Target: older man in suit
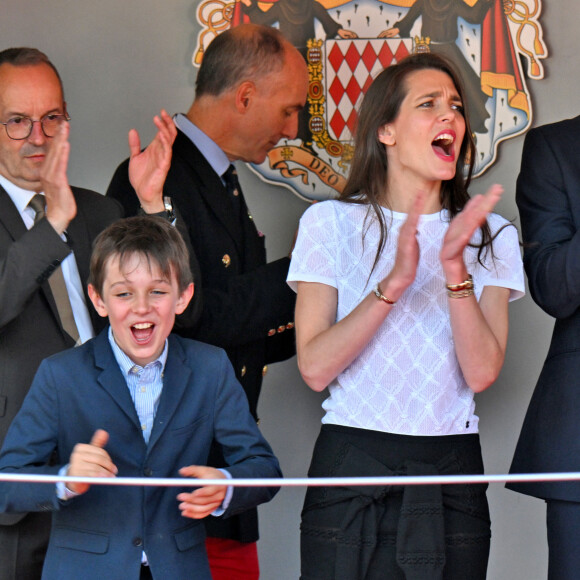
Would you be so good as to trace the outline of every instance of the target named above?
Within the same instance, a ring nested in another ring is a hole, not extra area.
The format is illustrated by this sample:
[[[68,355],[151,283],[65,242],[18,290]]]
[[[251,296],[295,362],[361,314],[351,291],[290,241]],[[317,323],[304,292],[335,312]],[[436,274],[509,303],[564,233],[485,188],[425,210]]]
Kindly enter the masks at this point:
[[[299,112],[305,104],[308,84],[307,68],[301,54],[274,28],[245,24],[216,36],[206,51],[196,82],[196,97],[187,114],[174,117],[178,132],[173,148],[172,162],[164,189],[182,216],[201,268],[201,285],[204,303],[200,324],[181,333],[224,348],[247,395],[252,413],[257,420],[258,397],[267,364],[288,358],[295,353],[293,322],[295,298],[285,282],[289,265],[288,257],[267,263],[264,236],[257,229],[245,203],[232,162],[238,160],[262,164],[268,152],[281,138],[296,138]],[[208,550],[214,579],[255,579],[259,575],[256,544],[258,538],[257,513],[253,510],[234,518],[208,521]],[[106,194],[121,201],[128,215],[138,212],[139,202],[134,193],[129,194],[127,160],[116,172]],[[220,465],[219,451],[216,447],[211,465]]]
[[[521,169],[517,182],[516,199],[519,208],[524,245],[524,264],[532,297],[543,310],[556,319],[549,351],[527,412],[511,468],[511,473],[580,472],[580,202],[580,155],[577,144],[580,127],[580,117],[532,129],[527,135],[523,149]],[[570,580],[579,578],[580,556],[577,546],[580,533],[580,481],[570,482],[525,482],[507,484],[510,489],[546,500],[549,555],[549,579]]]
[[[122,215],[122,208],[117,202],[89,190],[69,187],[66,175],[68,156],[68,118],[61,80],[55,67],[42,52],[31,48],[13,48],[0,51],[0,133],[0,443],[21,406],[40,362],[46,357],[85,341],[105,325],[90,306],[85,287],[92,242],[99,232]],[[43,513],[0,514],[0,580],[33,580],[40,577],[50,529],[50,515]],[[151,184],[152,151],[162,155],[169,165],[171,137],[165,134],[155,139],[156,145],[132,165],[145,191]],[[158,177],[162,183],[164,175],[163,169]]]

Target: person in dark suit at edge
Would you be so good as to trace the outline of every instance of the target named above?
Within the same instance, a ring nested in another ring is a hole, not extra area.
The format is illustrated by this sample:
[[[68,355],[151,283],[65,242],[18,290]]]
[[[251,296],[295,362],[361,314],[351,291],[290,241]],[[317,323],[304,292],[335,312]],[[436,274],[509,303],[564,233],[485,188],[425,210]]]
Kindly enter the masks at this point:
[[[0,204],[0,444],[27,394],[39,364],[46,357],[86,341],[103,328],[104,322],[92,308],[86,290],[92,241],[104,228],[122,216],[123,210],[118,202],[92,191],[69,186],[66,174],[69,150],[68,135],[68,117],[61,79],[55,67],[45,54],[34,48],[8,48],[0,52]],[[50,530],[50,513],[0,514],[0,580],[35,580],[40,578]],[[155,120],[159,130],[151,146],[140,155],[138,133],[131,132],[132,176],[147,207],[161,198],[163,183],[171,155],[172,120],[165,114]],[[33,209],[35,196],[39,204]],[[58,308],[65,306],[64,315]]]
[[[535,302],[555,320],[550,347],[526,414],[510,470],[511,474],[570,472],[580,472],[580,411],[579,404],[580,348],[580,154],[576,145],[580,128],[580,116],[532,129],[527,134],[524,142],[520,172],[517,180],[516,199],[520,216],[524,246],[524,265],[531,294]],[[546,500],[547,536],[549,550],[548,578],[552,580],[570,580],[579,578],[580,560],[577,544],[580,533],[580,481],[538,482],[510,482],[506,486],[515,491]]]
[[[293,327],[295,299],[286,283],[289,261],[288,257],[267,263],[264,236],[257,230],[243,198],[232,162],[239,160],[259,164],[282,138],[296,138],[299,112],[305,105],[308,86],[308,71],[302,55],[275,29],[253,24],[244,24],[218,35],[208,46],[197,76],[195,99],[186,115],[178,114],[174,119],[178,131],[164,191],[180,213],[187,228],[191,244],[200,263],[203,308],[199,324],[180,333],[224,348],[247,395],[251,411],[257,421],[257,402],[267,364],[286,359],[296,354]],[[258,529],[256,509],[219,522],[213,518],[207,521],[207,548],[214,580],[256,579],[260,576],[257,552]],[[114,173],[107,195],[121,202],[128,216],[139,212],[139,201],[129,187],[128,164],[125,160]],[[214,448],[212,465],[221,465],[219,449]]]

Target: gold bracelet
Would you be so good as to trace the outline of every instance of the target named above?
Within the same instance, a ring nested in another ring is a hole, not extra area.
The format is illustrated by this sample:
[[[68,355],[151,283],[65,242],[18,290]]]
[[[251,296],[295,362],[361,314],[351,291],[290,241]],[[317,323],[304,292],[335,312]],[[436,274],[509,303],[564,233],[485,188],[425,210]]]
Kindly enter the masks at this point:
[[[468,275],[468,278],[464,281],[458,284],[450,285],[452,284],[446,284],[446,289],[450,292],[457,292],[465,290],[469,290],[474,288],[473,280],[471,275]]]
[[[376,286],[373,291],[374,291],[375,296],[380,300],[390,305],[393,305],[397,302],[390,299],[383,295],[379,283],[377,283]]]
[[[474,295],[474,289],[472,288],[467,288],[469,289],[461,290],[447,290],[447,294],[449,298],[463,298],[468,297]]]

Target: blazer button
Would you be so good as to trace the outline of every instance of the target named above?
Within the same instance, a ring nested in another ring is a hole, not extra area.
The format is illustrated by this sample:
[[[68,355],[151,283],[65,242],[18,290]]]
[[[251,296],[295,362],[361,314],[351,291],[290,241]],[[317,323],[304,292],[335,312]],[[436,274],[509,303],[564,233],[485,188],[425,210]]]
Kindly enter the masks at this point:
[[[246,365],[243,365],[240,372],[241,377],[244,377],[246,375],[247,369]]]
[[[143,545],[143,540],[139,537],[135,537],[132,542],[135,547],[142,547]]]
[[[224,254],[223,258],[222,256],[222,261],[223,265],[227,268],[231,263],[231,259],[229,255],[228,254]]]
[[[262,370],[262,376],[265,376],[267,374],[268,370],[268,366],[266,365],[265,364]]]
[[[151,468],[147,467],[146,467],[143,472],[145,477],[152,477],[153,475],[153,471]]]

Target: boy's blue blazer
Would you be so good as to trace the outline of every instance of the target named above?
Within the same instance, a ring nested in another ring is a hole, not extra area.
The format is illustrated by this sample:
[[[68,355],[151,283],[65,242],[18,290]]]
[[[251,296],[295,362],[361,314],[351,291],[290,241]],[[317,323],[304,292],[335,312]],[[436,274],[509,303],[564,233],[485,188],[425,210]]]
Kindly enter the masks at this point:
[[[89,443],[96,429],[104,429],[111,435],[106,449],[118,469],[118,477],[179,477],[178,468],[189,465],[205,465],[213,441],[222,446],[228,470],[234,478],[281,477],[278,461],[250,415],[245,395],[224,352],[216,347],[171,335],[161,397],[149,443],[145,443],[133,402],[104,330],[99,336],[79,347],[57,354],[42,363],[22,408],[8,432],[0,457],[0,472],[54,474],[68,462],[75,443]],[[211,580],[204,544],[205,533],[202,521],[181,517],[176,496],[183,491],[191,491],[191,487],[145,487],[94,485],[85,494],[64,502],[56,499],[55,484],[29,484],[0,482],[0,511],[9,512],[54,510],[52,533],[43,573],[45,579],[130,580],[139,578],[142,551],[146,552],[154,578],[175,579],[195,578]],[[235,488],[225,517],[271,499],[278,488]]]

